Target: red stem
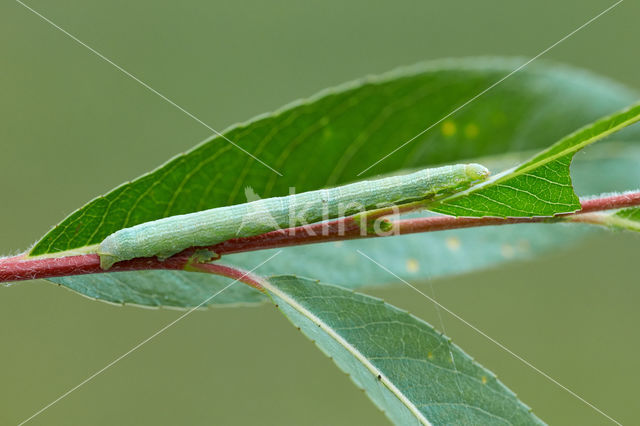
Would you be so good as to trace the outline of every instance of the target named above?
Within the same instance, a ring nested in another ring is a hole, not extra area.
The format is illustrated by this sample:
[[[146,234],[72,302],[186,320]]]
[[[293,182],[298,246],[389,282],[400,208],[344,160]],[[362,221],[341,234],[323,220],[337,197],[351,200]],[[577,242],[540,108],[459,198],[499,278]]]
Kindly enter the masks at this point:
[[[116,263],[107,272],[101,269],[98,255],[90,254],[53,258],[29,259],[24,255],[0,259],[0,282],[4,282],[87,274],[124,271],[163,269],[182,270],[186,269],[212,273],[240,280],[259,289],[262,288],[258,280],[235,268],[219,264],[189,264],[190,257],[199,248],[190,248],[163,261],[154,258],[140,258]],[[220,255],[315,243],[384,236],[373,234],[363,234],[360,226],[351,216],[326,222],[274,231],[260,235],[229,240],[206,248]],[[483,226],[490,226],[523,223],[553,222],[563,217],[584,213],[622,208],[640,205],[640,191],[583,201],[581,211],[559,215],[555,218],[541,217],[507,218],[485,217],[476,218],[466,217],[439,216],[392,221],[393,227],[393,235],[427,232]]]
[[[581,201],[581,210],[577,213],[586,213],[595,211],[599,211],[616,209],[636,206],[640,205],[640,191],[613,195],[608,197],[596,198]]]

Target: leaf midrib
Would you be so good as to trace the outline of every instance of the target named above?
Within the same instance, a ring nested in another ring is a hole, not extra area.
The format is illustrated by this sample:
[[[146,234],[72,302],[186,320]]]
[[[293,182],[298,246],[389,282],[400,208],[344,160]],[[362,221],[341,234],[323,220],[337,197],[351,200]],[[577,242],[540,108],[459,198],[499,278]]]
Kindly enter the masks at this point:
[[[392,394],[396,396],[423,425],[427,426],[431,426],[431,424],[420,411],[416,405],[412,403],[406,395],[396,387],[390,379],[381,371],[369,361],[367,357],[360,352],[357,348],[350,344],[331,327],[318,317],[292,298],[265,280],[261,283],[266,290],[284,301],[290,306],[318,326],[352,355],[376,377],[377,377],[379,382],[383,383]]]

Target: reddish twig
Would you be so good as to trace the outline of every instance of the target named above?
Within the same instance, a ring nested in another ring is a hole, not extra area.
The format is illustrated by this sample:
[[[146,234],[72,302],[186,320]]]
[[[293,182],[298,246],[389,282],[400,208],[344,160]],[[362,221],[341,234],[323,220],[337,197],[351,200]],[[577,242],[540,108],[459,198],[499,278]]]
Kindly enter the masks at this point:
[[[244,272],[221,264],[189,265],[191,257],[199,248],[190,248],[163,261],[154,258],[140,258],[116,263],[107,272],[100,268],[99,257],[95,254],[89,254],[52,258],[30,259],[23,255],[0,259],[0,282],[16,281],[34,279],[109,272],[161,269],[176,270],[198,270],[238,279],[261,290],[260,282],[247,276],[241,276]],[[220,255],[325,242],[386,236],[377,234],[363,234],[359,223],[352,216],[326,222],[274,231],[255,236],[232,239],[206,248]],[[465,217],[439,216],[392,221],[393,229],[392,235],[418,233],[483,226],[490,226],[525,223],[555,222],[570,216],[591,212],[615,209],[640,205],[640,192],[636,192],[582,201],[582,209],[578,212],[559,215],[553,218],[545,217],[504,218],[490,217],[471,218]]]
[[[617,209],[636,206],[640,205],[640,191],[638,192],[632,192],[613,195],[612,196],[583,200],[581,203],[581,210],[577,213],[586,213],[590,212]]]
[[[92,274],[106,272],[101,269],[99,256],[95,254],[87,254],[83,255],[69,256],[55,258],[25,259],[23,255],[0,259],[0,282],[15,281],[76,275]],[[191,253],[185,251],[163,261],[159,261],[155,258],[139,258],[116,263],[108,272],[117,272],[143,270],[185,270],[197,272],[204,272],[228,277],[245,283],[263,292],[263,287],[257,278],[246,272],[237,268],[215,263],[201,264],[191,264]]]

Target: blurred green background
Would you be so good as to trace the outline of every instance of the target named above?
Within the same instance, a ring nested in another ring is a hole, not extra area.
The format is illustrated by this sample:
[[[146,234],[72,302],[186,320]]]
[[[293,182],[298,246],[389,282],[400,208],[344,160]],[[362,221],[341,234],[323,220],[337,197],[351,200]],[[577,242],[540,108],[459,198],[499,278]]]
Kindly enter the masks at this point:
[[[613,0],[515,2],[504,0],[466,1],[214,1],[157,2],[147,1],[28,1],[29,5],[218,130],[340,82],[428,59],[477,55],[535,55],[612,4]],[[0,4],[0,179],[2,183],[0,250],[5,255],[21,252],[74,209],[99,194],[154,167],[210,135],[209,131],[17,3],[9,1]],[[343,374],[271,306],[217,309],[194,313],[34,419],[33,425],[259,424],[276,425],[385,425],[389,422]],[[621,422],[637,425],[637,325],[640,291],[634,262],[640,239],[627,234],[603,234],[574,249],[499,269],[433,282],[438,300]],[[43,281],[35,281],[0,289],[0,424],[17,424],[181,314],[176,311],[117,307],[89,300]],[[447,333],[482,364],[491,369],[543,419],[552,424],[610,425],[607,420],[450,316],[443,314]],[[640,5],[628,0],[544,56],[594,71],[640,89],[638,48]],[[404,286],[373,292],[435,325],[439,323],[433,306]]]

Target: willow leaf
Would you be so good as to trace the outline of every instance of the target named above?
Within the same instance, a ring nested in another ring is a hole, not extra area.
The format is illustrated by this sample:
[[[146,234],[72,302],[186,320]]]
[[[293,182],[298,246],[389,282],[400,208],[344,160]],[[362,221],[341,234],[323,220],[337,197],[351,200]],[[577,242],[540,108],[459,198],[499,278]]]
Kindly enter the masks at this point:
[[[483,184],[446,199],[432,210],[442,213],[457,216],[487,216],[510,217],[551,216],[561,213],[573,212],[580,209],[580,202],[573,189],[570,173],[570,165],[575,153],[586,146],[604,138],[640,120],[640,103],[599,120],[565,137],[530,160],[512,170],[501,173]]]
[[[436,61],[396,70],[380,76],[369,77],[326,90],[308,99],[295,102],[275,112],[232,127],[223,132],[224,136],[282,173],[282,178],[221,137],[213,137],[155,170],[121,186],[78,209],[38,241],[30,251],[31,256],[77,251],[87,251],[117,230],[164,217],[246,202],[243,189],[249,185],[262,198],[287,195],[292,186],[299,192],[361,180],[360,172],[520,65],[523,59],[471,59]],[[443,163],[457,163],[464,159],[542,148],[571,131],[635,100],[629,89],[578,70],[562,67],[533,64],[503,82],[444,122],[373,168],[369,173],[386,174]]]
[[[543,422],[489,371],[481,366],[443,335],[421,320],[378,299],[333,286],[293,276],[271,277],[265,287],[281,310],[287,317],[363,389],[369,397],[397,425],[421,425],[469,424],[539,425]]]

